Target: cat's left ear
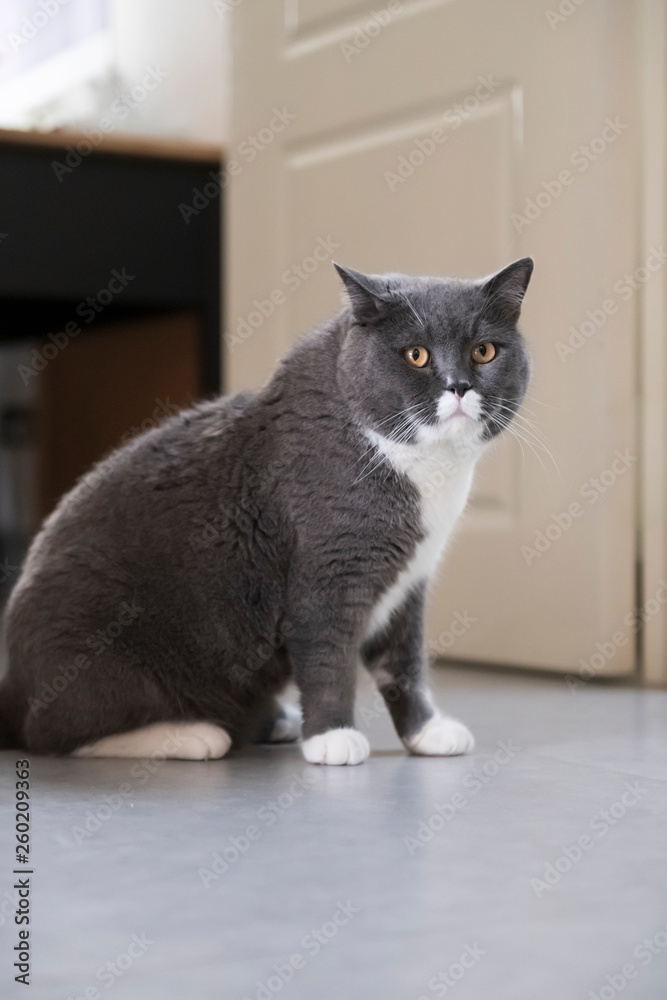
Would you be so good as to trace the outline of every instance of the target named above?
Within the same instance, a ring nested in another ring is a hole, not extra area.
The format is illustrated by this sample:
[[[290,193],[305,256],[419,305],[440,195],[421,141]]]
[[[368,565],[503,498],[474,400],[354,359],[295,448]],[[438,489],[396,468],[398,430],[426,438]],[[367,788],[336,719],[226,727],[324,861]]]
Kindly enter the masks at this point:
[[[524,297],[535,265],[531,257],[526,257],[516,261],[485,280],[482,285],[482,292],[489,303],[484,310],[485,316],[495,315],[498,319],[515,324],[518,321]]]
[[[344,284],[349,297],[350,303],[355,319],[360,323],[371,323],[385,315],[394,299],[393,295],[388,291],[385,280],[373,276],[369,276],[342,266],[334,262],[335,267]]]

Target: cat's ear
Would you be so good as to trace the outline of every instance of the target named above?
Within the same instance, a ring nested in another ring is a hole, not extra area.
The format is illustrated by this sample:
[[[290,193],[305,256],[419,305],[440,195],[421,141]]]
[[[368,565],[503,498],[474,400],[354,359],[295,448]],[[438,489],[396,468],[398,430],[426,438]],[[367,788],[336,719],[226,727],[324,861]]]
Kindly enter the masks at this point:
[[[488,278],[482,283],[482,292],[488,302],[484,308],[484,316],[494,316],[501,320],[512,323],[516,323],[520,314],[523,300],[535,265],[531,257],[519,259]]]
[[[345,268],[334,262],[335,267],[345,286],[355,319],[360,323],[371,323],[385,315],[393,301],[393,296],[388,290],[385,282],[381,279],[363,274],[348,268]]]

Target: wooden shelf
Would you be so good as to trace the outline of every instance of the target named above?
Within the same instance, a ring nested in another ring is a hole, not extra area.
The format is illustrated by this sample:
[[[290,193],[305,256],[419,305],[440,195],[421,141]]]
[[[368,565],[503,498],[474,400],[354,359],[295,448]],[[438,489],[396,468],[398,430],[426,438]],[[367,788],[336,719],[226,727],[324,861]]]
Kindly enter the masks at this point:
[[[105,135],[93,152],[108,155],[118,155],[175,160],[204,163],[220,163],[224,157],[224,147],[213,144],[185,141],[174,138],[165,138],[149,136],[137,136],[130,134],[114,133]],[[85,134],[78,130],[58,129],[47,132],[0,129],[0,148],[4,145],[52,148],[64,150],[68,146],[76,147],[77,143],[86,140]]]

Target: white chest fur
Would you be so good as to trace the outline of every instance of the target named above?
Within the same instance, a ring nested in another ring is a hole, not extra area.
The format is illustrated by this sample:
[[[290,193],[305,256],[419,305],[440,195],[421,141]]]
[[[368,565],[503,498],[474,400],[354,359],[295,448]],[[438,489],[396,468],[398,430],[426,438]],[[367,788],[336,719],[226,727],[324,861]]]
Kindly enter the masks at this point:
[[[372,432],[366,432],[394,469],[408,477],[417,489],[420,499],[422,529],[425,536],[418,544],[409,563],[401,570],[396,580],[381,596],[370,614],[365,636],[369,638],[387,625],[393,611],[402,604],[411,590],[421,582],[428,581],[434,574],[446,544],[465,506],[471,486],[477,450],[462,453],[454,448],[450,442],[398,445]]]

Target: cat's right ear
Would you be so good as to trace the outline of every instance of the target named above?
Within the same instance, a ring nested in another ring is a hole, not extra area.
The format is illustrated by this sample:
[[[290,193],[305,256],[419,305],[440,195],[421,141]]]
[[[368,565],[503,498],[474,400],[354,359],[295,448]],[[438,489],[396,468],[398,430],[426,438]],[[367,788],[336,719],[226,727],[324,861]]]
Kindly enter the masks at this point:
[[[360,323],[371,323],[386,315],[390,305],[393,301],[393,297],[387,288],[386,282],[379,278],[362,274],[349,268],[345,268],[334,262],[335,267],[345,286],[347,292],[354,317]]]

